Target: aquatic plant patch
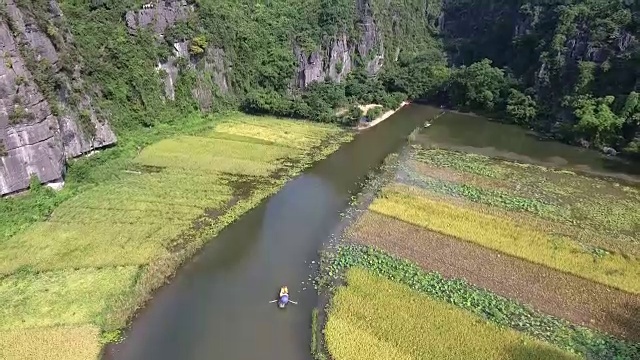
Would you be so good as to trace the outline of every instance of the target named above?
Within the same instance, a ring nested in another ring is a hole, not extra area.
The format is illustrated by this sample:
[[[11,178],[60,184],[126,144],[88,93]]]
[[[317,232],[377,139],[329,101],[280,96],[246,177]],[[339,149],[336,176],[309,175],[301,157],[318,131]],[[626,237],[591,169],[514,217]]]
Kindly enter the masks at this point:
[[[501,217],[454,205],[446,202],[419,196],[414,192],[398,187],[383,191],[382,196],[374,201],[370,206],[371,210],[447,235],[453,236],[463,240],[473,242],[498,251],[627,291],[633,293],[640,293],[640,260],[616,254],[595,254],[586,250],[579,244],[567,237],[550,234],[505,217]]]
[[[476,202],[488,205],[500,207],[506,210],[515,211],[526,211],[538,215],[554,219],[566,218],[568,216],[565,211],[559,207],[534,199],[510,194],[506,192],[492,189],[487,189],[469,184],[447,181],[418,174],[410,171],[406,171],[401,179],[401,182],[435,192],[446,195],[464,198]]]
[[[341,245],[335,251],[324,253],[321,263],[322,273],[318,281],[320,286],[327,287],[337,278],[342,278],[345,271],[357,267],[363,267],[373,274],[404,285],[435,300],[443,301],[465,310],[501,326],[506,326],[588,358],[630,360],[638,358],[640,354],[640,344],[627,342],[588,328],[576,326],[560,319],[542,314],[516,302],[475,287],[460,279],[446,279],[437,273],[424,271],[415,264],[373,248],[357,245]],[[410,321],[421,316],[398,316],[398,319],[387,321]],[[386,312],[396,313],[402,311],[402,306],[384,308]],[[404,306],[412,306],[413,301],[404,301]],[[380,329],[388,329],[382,321]],[[414,332],[401,333],[407,337]],[[348,331],[344,331],[339,334],[347,336]],[[469,341],[480,341],[471,337]],[[383,295],[380,291],[376,294]]]
[[[32,329],[25,329],[6,331],[0,331],[0,359],[7,360],[94,360],[98,359],[101,349],[99,338],[99,328],[91,325],[84,325],[75,327],[56,327]]]
[[[105,315],[108,309],[108,304],[118,297],[125,295],[133,287],[138,271],[138,267],[112,267],[100,269],[94,268],[37,273],[32,273],[24,271],[0,279],[0,331],[12,330],[26,328],[82,324],[96,322]]]
[[[560,213],[537,212],[538,215],[553,215],[557,220],[583,227],[587,226],[597,231],[607,233],[611,237],[621,237],[623,241],[629,241],[626,237],[636,238],[640,236],[640,212],[636,211],[640,204],[640,191],[636,188],[617,184],[613,181],[580,175],[569,171],[552,169],[535,165],[499,160],[480,155],[444,150],[426,150],[415,144],[412,149],[411,158],[429,166],[448,170],[447,178],[441,178],[445,181],[457,176],[456,181],[463,181],[467,184],[483,188],[488,191],[497,191],[511,197],[527,198],[554,206]],[[422,174],[438,178],[439,172],[431,174]]]
[[[461,172],[474,174],[492,178],[503,178],[508,174],[505,170],[492,162],[491,158],[480,155],[468,153],[462,153],[448,150],[438,149],[424,149],[419,145],[412,145],[413,151],[410,157],[416,160],[433,166],[453,169]]]
[[[347,285],[339,288],[332,301],[325,332],[329,351],[334,359],[443,359],[447,358],[464,359],[579,359],[579,357],[508,328],[500,327],[458,307],[430,298],[412,290],[406,285],[398,284],[359,267],[353,267],[346,272]]]
[[[447,278],[462,278],[474,285],[510,299],[530,305],[540,312],[564,319],[572,323],[597,329],[622,339],[640,342],[640,324],[637,320],[640,303],[640,296],[616,289],[585,279],[495,251],[471,242],[461,241],[453,237],[444,235],[368,210],[349,228],[346,234],[348,241],[375,247],[416,263],[427,271],[437,271]]]

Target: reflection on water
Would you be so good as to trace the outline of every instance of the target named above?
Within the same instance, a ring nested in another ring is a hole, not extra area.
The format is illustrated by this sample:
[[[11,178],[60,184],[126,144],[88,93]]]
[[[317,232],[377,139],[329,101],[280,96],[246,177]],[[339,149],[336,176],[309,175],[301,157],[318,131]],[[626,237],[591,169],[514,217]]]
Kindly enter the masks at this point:
[[[572,146],[555,141],[547,141],[538,139],[535,134],[526,131],[520,127],[490,121],[482,117],[452,112],[448,112],[441,116],[417,136],[416,141],[426,147],[437,147],[460,151],[477,153],[488,156],[525,163],[530,163],[548,167],[563,168],[592,175],[614,177],[627,182],[640,182],[640,165],[636,163],[631,163],[616,157],[610,157],[593,150]]]

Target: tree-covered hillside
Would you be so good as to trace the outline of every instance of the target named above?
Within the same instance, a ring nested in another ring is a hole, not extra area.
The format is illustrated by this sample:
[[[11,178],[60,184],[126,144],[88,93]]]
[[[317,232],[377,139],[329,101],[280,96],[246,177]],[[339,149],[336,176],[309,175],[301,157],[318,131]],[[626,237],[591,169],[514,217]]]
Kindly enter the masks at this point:
[[[637,154],[640,149],[640,118],[637,95],[640,48],[638,44],[640,17],[640,3],[631,1],[581,0],[529,1],[483,1],[455,0],[445,1],[444,42],[454,64],[467,66],[485,58],[491,59],[496,67],[504,68],[511,89],[503,91],[498,102],[503,103],[497,108],[512,121],[540,129],[571,142],[591,143],[595,147],[610,146]],[[494,84],[498,84],[500,77],[494,76]]]
[[[456,108],[484,113],[537,130],[568,142],[600,148],[611,147],[636,155],[640,150],[640,107],[636,91],[640,56],[637,38],[640,6],[633,2],[597,0],[516,1],[494,0],[187,0],[138,1],[130,0],[60,0],[63,17],[51,17],[50,2],[43,0],[17,0],[17,6],[36,19],[35,25],[55,43],[64,34],[64,46],[59,48],[61,67],[84,82],[76,91],[91,95],[99,115],[109,119],[117,130],[180,120],[185,112],[239,108],[245,111],[350,123],[358,118],[358,111],[345,112],[342,118],[336,117],[336,110],[357,103],[379,103],[391,109],[407,98],[424,98]],[[45,77],[42,86],[54,95],[69,87],[56,82],[56,76]]]
[[[346,106],[356,101],[377,102],[395,108],[405,97],[387,92],[382,81],[374,76],[397,56],[416,53],[439,46],[435,24],[441,11],[439,2],[434,0],[307,0],[217,1],[209,0],[152,2],[149,9],[140,1],[91,0],[63,0],[61,4],[75,42],[78,55],[86,64],[83,68],[87,78],[98,87],[103,107],[109,109],[116,127],[146,126],[176,118],[176,112],[197,110],[214,111],[222,108],[239,107],[250,112],[263,112],[328,121],[336,120],[334,108]],[[170,97],[162,80],[173,75]],[[143,25],[145,16],[151,18],[150,24]],[[327,77],[332,81],[321,84]],[[156,71],[159,64],[164,71]]]

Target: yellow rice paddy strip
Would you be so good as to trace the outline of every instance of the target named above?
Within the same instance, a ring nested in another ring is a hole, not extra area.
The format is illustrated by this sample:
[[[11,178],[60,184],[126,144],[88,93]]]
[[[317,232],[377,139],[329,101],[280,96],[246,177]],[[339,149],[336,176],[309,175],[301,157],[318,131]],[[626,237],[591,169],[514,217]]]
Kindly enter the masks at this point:
[[[509,329],[499,327],[463,310],[448,304],[436,301],[412,291],[407,287],[376,276],[363,269],[355,268],[347,272],[347,286],[339,288],[333,301],[325,331],[328,350],[335,360],[396,359],[478,359],[559,360],[578,359],[578,357]]]
[[[101,347],[99,340],[99,329],[95,326],[85,325],[76,327],[62,327],[0,331],[0,359],[7,360],[93,360],[98,359]]]
[[[577,243],[567,237],[552,235],[516,222],[511,219],[488,214],[439,201],[417,196],[409,191],[402,191],[400,187],[395,187],[384,192],[381,198],[376,199],[371,206],[371,210],[420,226],[465,240],[562,271],[633,293],[640,293],[640,263],[637,259],[624,257],[617,254],[596,255],[588,252]]]
[[[233,135],[247,136],[271,142],[283,146],[306,150],[311,147],[318,146],[325,140],[334,135],[338,135],[344,131],[336,127],[331,125],[308,122],[309,121],[298,121],[286,120],[269,117],[264,118],[256,117],[245,117],[239,121],[234,119],[224,122],[216,126],[214,133],[223,133]]]

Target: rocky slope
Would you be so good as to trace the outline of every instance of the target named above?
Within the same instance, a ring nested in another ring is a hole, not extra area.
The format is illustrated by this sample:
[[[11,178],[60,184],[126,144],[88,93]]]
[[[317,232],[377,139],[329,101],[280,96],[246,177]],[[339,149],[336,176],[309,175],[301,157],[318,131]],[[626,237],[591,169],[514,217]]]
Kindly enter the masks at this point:
[[[0,51],[2,58],[0,65],[0,195],[18,192],[28,187],[32,176],[36,176],[42,183],[62,184],[66,160],[116,142],[116,137],[106,118],[100,118],[93,109],[91,96],[83,90],[85,85],[73,75],[81,65],[76,59],[70,60],[68,56],[73,39],[55,24],[63,24],[64,18],[55,0],[39,4],[46,5],[46,9],[38,9],[38,16],[28,8],[19,8],[14,0],[5,0],[0,19]],[[73,64],[63,64],[64,61],[73,61]],[[42,24],[49,24],[44,30]]]
[[[326,78],[339,82],[344,80],[354,67],[356,55],[365,60],[364,67],[370,75],[375,75],[380,71],[384,62],[384,40],[373,17],[371,0],[356,0],[359,32],[359,36],[351,36],[344,32],[336,34],[325,44],[313,50],[305,49],[294,41],[289,48],[295,60],[295,71],[291,81],[291,89],[303,89],[315,82],[323,82]],[[175,99],[175,83],[180,72],[177,64],[181,58],[186,61],[187,67],[195,71],[197,78],[196,86],[192,87],[192,94],[198,102],[201,110],[210,110],[213,99],[213,90],[206,85],[213,84],[221,94],[227,94],[231,90],[227,73],[230,61],[226,56],[224,48],[213,46],[206,48],[204,54],[197,56],[190,51],[190,40],[183,40],[171,43],[173,53],[166,60],[159,62],[158,68],[166,74],[164,80],[166,97],[171,100]],[[197,17],[197,8],[185,0],[168,0],[164,1],[152,2],[140,9],[128,11],[125,16],[127,27],[131,33],[143,29],[151,30],[160,39],[165,38],[165,32],[178,23],[187,21],[191,17]]]

